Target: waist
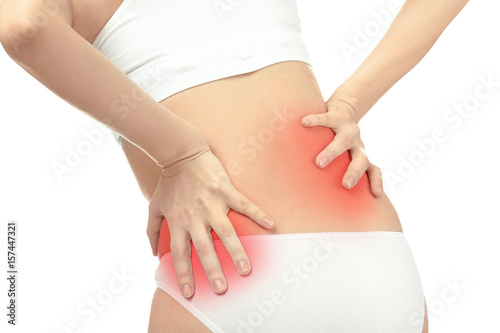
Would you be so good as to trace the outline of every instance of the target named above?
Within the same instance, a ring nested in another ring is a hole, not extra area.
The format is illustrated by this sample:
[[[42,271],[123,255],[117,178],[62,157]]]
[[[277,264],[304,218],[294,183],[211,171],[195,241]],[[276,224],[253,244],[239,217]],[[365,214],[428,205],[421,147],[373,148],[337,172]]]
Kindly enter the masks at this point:
[[[205,138],[215,155],[220,159],[236,188],[270,215],[276,224],[273,230],[266,230],[247,217],[231,210],[227,214],[239,236],[251,235],[335,231],[402,231],[395,211],[386,195],[377,199],[371,192],[366,173],[354,188],[347,190],[342,185],[342,179],[351,160],[347,151],[336,158],[330,165],[323,169],[318,168],[315,163],[316,155],[334,139],[335,135],[331,129],[323,127],[306,128],[301,125],[301,118],[307,114],[326,112],[326,108],[312,71],[304,62],[287,62],[273,65],[253,73],[224,79],[189,89],[165,100],[162,104],[193,124]],[[170,240],[167,223],[163,223],[160,235],[160,255],[169,251]]]

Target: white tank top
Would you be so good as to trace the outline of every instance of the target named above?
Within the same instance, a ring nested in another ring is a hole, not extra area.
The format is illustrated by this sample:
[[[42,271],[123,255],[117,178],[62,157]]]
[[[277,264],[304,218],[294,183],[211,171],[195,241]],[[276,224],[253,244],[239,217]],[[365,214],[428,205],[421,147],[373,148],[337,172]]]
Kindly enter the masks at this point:
[[[227,77],[254,71],[278,62],[291,60],[302,61],[310,64],[310,57],[301,35],[301,28],[295,0],[124,0],[120,6],[96,37],[92,45],[104,55],[153,98],[158,102],[178,92],[200,84]],[[119,142],[117,134],[113,133]]]

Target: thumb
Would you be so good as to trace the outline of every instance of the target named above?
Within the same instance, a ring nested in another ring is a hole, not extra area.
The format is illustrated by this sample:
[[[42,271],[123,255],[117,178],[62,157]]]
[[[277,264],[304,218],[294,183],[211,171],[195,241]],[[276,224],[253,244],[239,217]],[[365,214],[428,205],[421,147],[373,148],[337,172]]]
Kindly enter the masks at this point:
[[[327,113],[321,113],[319,114],[311,114],[306,116],[302,118],[302,124],[307,127],[316,126],[328,126],[329,124],[329,114]]]

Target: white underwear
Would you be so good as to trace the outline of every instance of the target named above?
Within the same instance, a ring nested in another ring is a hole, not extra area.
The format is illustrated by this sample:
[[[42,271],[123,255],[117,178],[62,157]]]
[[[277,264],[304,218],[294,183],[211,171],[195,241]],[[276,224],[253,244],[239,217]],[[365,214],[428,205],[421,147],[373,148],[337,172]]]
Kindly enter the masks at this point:
[[[241,236],[240,240],[251,261],[252,271],[248,276],[240,276],[220,239],[213,242],[227,281],[227,291],[221,295],[214,294],[193,246],[192,251],[192,261],[195,286],[195,295],[189,299],[184,298],[178,288],[171,252],[162,256],[156,275],[157,286],[177,301],[210,330],[219,333],[315,332],[368,333],[421,333],[423,328],[425,305],[424,294],[415,262],[403,233],[387,231],[367,232],[331,232]]]

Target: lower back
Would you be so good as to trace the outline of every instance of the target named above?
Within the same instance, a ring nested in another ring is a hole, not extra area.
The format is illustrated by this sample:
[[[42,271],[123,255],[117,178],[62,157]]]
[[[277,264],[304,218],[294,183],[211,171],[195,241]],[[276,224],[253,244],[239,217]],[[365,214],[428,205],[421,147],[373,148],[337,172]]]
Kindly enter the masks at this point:
[[[202,134],[216,156],[221,160],[236,188],[270,215],[276,224],[273,232],[262,228],[245,216],[231,210],[228,215],[239,235],[333,231],[371,231],[376,230],[401,231],[400,221],[391,203],[385,194],[380,199],[372,194],[366,173],[353,189],[347,190],[342,185],[342,179],[351,160],[347,150],[324,169],[318,168],[315,163],[316,155],[332,141],[335,135],[331,129],[322,127],[306,128],[301,125],[301,118],[307,114],[326,112],[325,104],[313,73],[309,66],[301,62],[282,62],[255,72],[215,81],[185,90],[161,102],[164,106],[193,124]],[[159,243],[169,244],[168,229],[165,222]]]

